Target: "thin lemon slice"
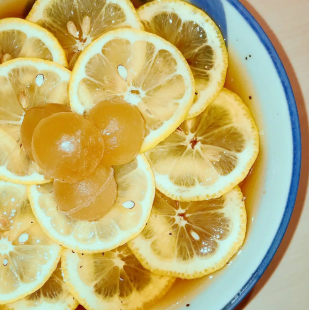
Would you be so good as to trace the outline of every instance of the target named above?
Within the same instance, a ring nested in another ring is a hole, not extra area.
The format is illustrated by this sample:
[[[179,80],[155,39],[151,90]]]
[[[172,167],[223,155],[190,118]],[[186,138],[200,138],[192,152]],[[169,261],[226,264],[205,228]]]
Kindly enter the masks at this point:
[[[138,9],[138,13],[146,31],[156,34],[167,40],[176,46],[183,54],[191,68],[195,81],[195,97],[194,102],[188,114],[187,118],[191,118],[201,113],[215,98],[223,87],[225,81],[228,63],[228,56],[224,40],[218,27],[205,12],[186,2],[177,0],[162,0],[158,1],[152,1],[142,6]]]
[[[80,53],[94,40],[106,32],[120,28],[130,27],[128,28],[144,29],[132,4],[129,0],[117,0],[116,2],[112,0],[55,0],[37,0],[26,19],[36,23],[48,30],[56,36],[63,47],[66,51],[69,63],[69,68],[72,69]]]
[[[1,129],[0,130],[0,178],[2,179],[11,181],[15,183],[25,183],[23,184],[32,183],[45,183],[50,181],[45,179],[38,166],[35,162],[32,162],[29,158],[27,154],[22,148],[21,144],[14,139],[10,134]]]
[[[141,153],[155,146],[175,130],[185,118],[193,101],[194,91],[194,81],[189,67],[180,52],[168,42],[152,34],[132,29],[124,29],[110,32],[101,37],[87,48],[80,57],[73,70],[69,86],[71,109],[78,113],[85,113],[98,103],[104,100],[111,100],[115,98],[120,98],[138,107],[146,122],[146,134]]]
[[[204,112],[195,118],[186,121],[170,136],[156,147],[147,153],[147,157],[155,174],[156,186],[159,190],[172,199],[183,201],[192,201],[203,200],[218,197],[226,193],[239,183],[246,177],[258,155],[259,149],[259,140],[258,131],[250,111],[239,97],[227,89],[223,89],[215,100],[208,106]]]
[[[69,105],[68,93],[67,90],[71,72],[56,63],[44,60],[21,58],[8,61],[0,66],[0,138],[1,142],[0,149],[0,179],[2,179],[16,183],[29,184],[37,184],[47,182],[35,163],[32,162],[24,150],[22,144],[20,137],[20,128],[22,123],[25,110],[32,107],[42,105],[49,103],[56,103]]]
[[[73,296],[88,310],[113,310],[120,309],[124,310],[147,309],[152,304],[164,296],[172,285],[175,279],[167,276],[161,276],[155,275],[144,269],[128,247],[124,245],[112,251],[101,253],[81,255],[66,249],[62,258],[62,266],[65,280]]]
[[[0,181],[0,284],[0,304],[6,304],[20,299],[32,293],[40,288],[48,279],[56,268],[60,258],[61,252],[61,247],[53,242],[44,233],[37,222],[31,210],[25,186]]]
[[[246,212],[241,190],[237,187],[220,198],[197,202],[182,202],[174,201],[157,191],[151,215],[147,225],[141,234],[127,244],[144,267],[157,274],[173,276],[188,279],[198,278],[213,272],[223,267],[232,256],[238,251],[244,240],[246,229]]]
[[[22,57],[25,58],[38,58],[56,62],[63,66],[68,66],[65,53],[57,39],[49,32],[45,29],[25,20],[17,18],[8,18],[6,19],[0,20],[0,64],[13,59]]]
[[[66,215],[58,211],[51,184],[29,187],[29,194],[32,208],[37,218],[43,229],[49,236],[62,245],[75,251],[82,252],[95,252],[113,249],[133,238],[142,231],[149,217],[154,197],[155,187],[153,174],[146,159],[143,155],[138,155],[136,159],[130,163],[122,166],[115,166],[114,168],[118,191],[117,199],[112,209],[100,220],[91,222],[87,221],[73,219]]]
[[[62,271],[59,263],[57,268],[48,280],[40,289],[24,298],[15,302],[6,305],[0,306],[0,310],[26,310],[30,309],[39,310],[72,310],[76,309],[79,303],[77,301],[70,293],[63,279]]]

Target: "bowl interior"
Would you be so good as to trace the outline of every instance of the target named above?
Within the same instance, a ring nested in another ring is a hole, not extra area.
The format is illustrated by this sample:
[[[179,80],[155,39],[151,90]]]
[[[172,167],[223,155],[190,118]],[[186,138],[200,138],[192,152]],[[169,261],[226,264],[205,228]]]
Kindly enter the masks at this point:
[[[176,284],[166,297],[154,306],[151,310],[174,309],[215,310],[226,309],[233,309],[249,291],[265,270],[274,254],[284,234],[294,206],[299,178],[300,164],[300,135],[297,111],[292,91],[286,74],[278,56],[266,35],[250,14],[237,0],[192,0],[193,4],[205,10],[215,21],[220,27],[228,46],[230,60],[226,87],[238,94],[250,108],[259,128],[261,146],[259,157],[251,173],[242,185],[248,214],[248,231],[244,246],[223,270],[200,279],[188,281],[182,280],[177,280]]]

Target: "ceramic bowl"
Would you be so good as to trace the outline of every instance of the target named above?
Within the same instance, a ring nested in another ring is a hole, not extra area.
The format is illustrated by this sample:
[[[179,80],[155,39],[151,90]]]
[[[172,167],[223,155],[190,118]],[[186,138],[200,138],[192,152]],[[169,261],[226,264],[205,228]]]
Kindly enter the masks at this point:
[[[297,109],[290,83],[288,77],[277,53],[269,39],[259,24],[238,0],[191,0],[193,4],[206,11],[220,27],[228,46],[230,61],[230,65],[227,81],[227,86],[240,95],[252,111],[259,128],[261,144],[260,155],[251,174],[243,187],[248,213],[248,231],[245,243],[239,252],[224,269],[212,275],[193,281],[177,280],[176,284],[166,297],[153,308],[154,310],[179,309],[206,310],[232,310],[241,301],[257,282],[266,269],[274,255],[284,235],[292,213],[297,193],[300,172],[301,156],[301,149],[300,130]]]

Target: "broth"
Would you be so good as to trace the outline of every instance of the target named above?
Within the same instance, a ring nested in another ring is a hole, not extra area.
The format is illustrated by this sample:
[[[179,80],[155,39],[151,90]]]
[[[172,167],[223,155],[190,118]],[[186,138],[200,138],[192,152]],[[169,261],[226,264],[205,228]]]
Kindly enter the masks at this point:
[[[16,17],[25,18],[28,12],[31,8],[34,2],[34,0],[1,0],[0,3],[0,19],[8,17]]]
[[[263,136],[261,117],[258,108],[258,99],[255,93],[253,85],[250,82],[249,76],[244,67],[244,66],[234,53],[232,48],[229,48],[229,66],[226,79],[225,87],[239,95],[250,110],[255,120],[260,132],[260,148],[259,155],[255,163],[250,172],[243,182],[239,185],[241,188],[245,198],[248,220],[248,231],[250,231],[250,225],[258,204],[258,200],[257,193],[263,177],[263,165],[264,161],[263,142],[262,136]],[[251,55],[244,61],[250,61]]]

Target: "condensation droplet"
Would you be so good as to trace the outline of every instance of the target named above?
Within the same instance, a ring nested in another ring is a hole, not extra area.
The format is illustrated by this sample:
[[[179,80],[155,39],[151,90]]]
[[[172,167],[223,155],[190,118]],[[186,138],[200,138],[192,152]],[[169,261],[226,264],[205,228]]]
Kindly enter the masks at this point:
[[[132,209],[135,205],[136,204],[132,201],[127,201],[123,203],[122,206],[127,209]]]
[[[29,235],[26,233],[24,233],[20,235],[18,241],[20,242],[18,243],[23,243],[27,242],[28,238],[29,240]]]
[[[120,65],[118,65],[118,69],[117,67],[119,75],[125,80],[127,80],[127,74],[128,76],[127,70],[124,66]]]
[[[3,265],[6,266],[8,265],[8,260],[6,259],[3,260]]]
[[[44,76],[43,74],[39,74],[38,76],[37,74],[35,81],[37,86],[39,86],[39,87],[43,85],[44,83]]]
[[[200,238],[198,234],[196,232],[192,231],[190,232],[192,237],[196,240],[199,240]]]

